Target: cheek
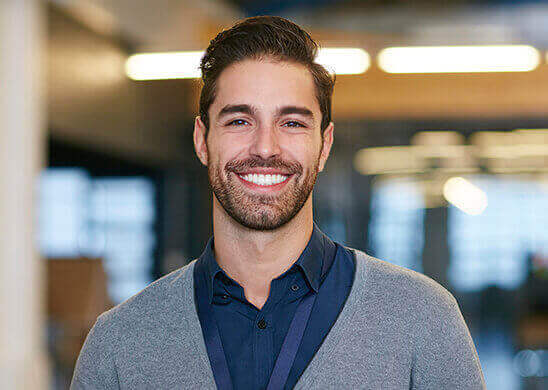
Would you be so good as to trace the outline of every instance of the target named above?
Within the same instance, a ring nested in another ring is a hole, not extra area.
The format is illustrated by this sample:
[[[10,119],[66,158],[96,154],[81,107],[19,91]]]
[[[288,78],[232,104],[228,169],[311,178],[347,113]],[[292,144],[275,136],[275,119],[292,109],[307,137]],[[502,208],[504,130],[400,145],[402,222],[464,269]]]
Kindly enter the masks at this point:
[[[239,136],[232,134],[227,134],[223,136],[219,136],[217,139],[211,141],[212,147],[220,158],[226,160],[237,158],[243,154],[248,148],[249,141],[243,136]]]
[[[212,162],[212,166],[215,166],[218,171],[225,175],[227,174],[226,169],[227,164],[235,160],[243,160],[247,156],[242,155],[241,151],[237,150],[230,149],[228,145],[224,145],[221,147],[216,147],[211,150],[210,158]]]
[[[303,164],[303,168],[313,169],[312,165],[315,167],[319,156],[321,152],[319,145],[314,145],[312,141],[309,142],[297,148],[297,147],[293,148],[293,154],[296,158],[299,161]]]

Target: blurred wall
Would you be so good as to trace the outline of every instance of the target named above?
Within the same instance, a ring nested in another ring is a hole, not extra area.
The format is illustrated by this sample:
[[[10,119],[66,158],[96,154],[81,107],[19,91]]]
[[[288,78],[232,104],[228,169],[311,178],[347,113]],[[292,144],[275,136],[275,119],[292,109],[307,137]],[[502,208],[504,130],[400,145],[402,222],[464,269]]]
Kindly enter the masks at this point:
[[[48,9],[49,28],[47,73],[48,85],[48,115],[50,134],[55,138],[143,163],[159,165],[166,164],[183,158],[182,140],[180,136],[181,125],[189,114],[185,109],[193,81],[135,82],[126,77],[124,68],[125,62],[131,50],[130,44],[110,36],[103,36],[89,29],[76,21],[57,7],[51,5]]]

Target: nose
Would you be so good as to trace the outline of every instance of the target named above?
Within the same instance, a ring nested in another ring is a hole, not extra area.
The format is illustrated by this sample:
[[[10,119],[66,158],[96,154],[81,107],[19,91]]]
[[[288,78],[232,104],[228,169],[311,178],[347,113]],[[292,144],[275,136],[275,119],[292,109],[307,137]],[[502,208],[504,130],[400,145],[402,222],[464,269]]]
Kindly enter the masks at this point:
[[[257,129],[250,151],[252,155],[261,157],[263,159],[268,159],[280,154],[281,151],[279,141],[278,135],[276,129],[272,126],[262,126]]]

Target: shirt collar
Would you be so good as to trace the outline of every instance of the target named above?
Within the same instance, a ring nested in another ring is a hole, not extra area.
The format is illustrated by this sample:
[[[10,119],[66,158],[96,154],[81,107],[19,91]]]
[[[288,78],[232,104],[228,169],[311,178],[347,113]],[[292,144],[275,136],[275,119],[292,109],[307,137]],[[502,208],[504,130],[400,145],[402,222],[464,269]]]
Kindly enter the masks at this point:
[[[327,261],[326,256],[325,240],[330,240],[318,227],[314,221],[312,234],[305,248],[297,260],[292,267],[298,266],[303,272],[310,287],[317,293],[320,286],[322,277],[322,267],[324,262]],[[214,238],[212,235],[208,241],[204,250],[199,259],[204,262],[206,275],[207,287],[209,294],[209,302],[212,302],[213,296],[213,283],[215,278],[218,273],[228,277],[217,263],[214,254]]]
[[[309,284],[312,289],[317,293],[320,286],[320,281],[322,274],[322,270],[323,262],[326,261],[325,256],[325,251],[323,237],[324,235],[314,222],[311,236],[305,248],[299,257],[295,264],[296,264],[302,269]]]

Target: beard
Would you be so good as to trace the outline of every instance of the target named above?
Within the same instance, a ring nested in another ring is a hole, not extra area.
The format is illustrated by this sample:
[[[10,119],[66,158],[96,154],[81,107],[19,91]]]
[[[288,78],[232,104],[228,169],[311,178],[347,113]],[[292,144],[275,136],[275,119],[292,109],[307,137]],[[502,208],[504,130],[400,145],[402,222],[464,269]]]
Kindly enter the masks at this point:
[[[320,153],[312,170],[305,172],[301,164],[297,162],[289,163],[279,159],[270,159],[252,158],[244,160],[232,160],[228,162],[223,170],[219,164],[208,164],[208,174],[210,186],[215,196],[228,215],[246,228],[262,231],[274,230],[284,225],[294,218],[303,207],[314,187],[317,177],[320,157]],[[244,172],[249,168],[257,168],[259,167],[280,169],[291,175],[284,188],[274,194],[265,194],[255,193],[244,186],[236,176],[238,172]]]

